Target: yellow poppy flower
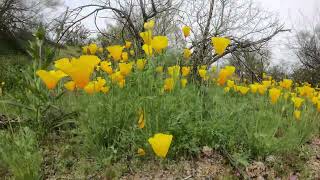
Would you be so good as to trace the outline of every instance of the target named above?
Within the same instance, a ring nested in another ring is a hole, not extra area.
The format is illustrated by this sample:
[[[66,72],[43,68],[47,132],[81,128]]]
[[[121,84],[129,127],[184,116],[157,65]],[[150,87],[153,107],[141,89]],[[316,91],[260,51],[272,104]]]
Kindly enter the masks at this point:
[[[315,91],[316,90],[308,85],[305,85],[305,86],[298,88],[298,90],[300,94],[300,96],[302,96],[309,97],[309,98],[313,97]]]
[[[144,31],[146,32],[142,32],[141,31],[140,36],[143,40],[144,42],[144,44],[151,45],[152,39],[152,31]]]
[[[203,79],[205,79],[207,75],[207,71],[204,69],[199,69],[198,72],[199,76]]]
[[[145,119],[144,112],[141,108],[139,111],[139,115],[138,126],[141,130],[142,129],[145,127]]]
[[[102,87],[101,89],[101,93],[102,92],[106,94],[110,91],[110,88],[106,86],[107,87]]]
[[[101,46],[99,49],[98,47],[98,51],[101,55],[102,54],[104,50]]]
[[[230,76],[234,73],[235,73],[236,68],[233,66],[226,66],[225,68],[228,73],[228,76]]]
[[[262,84],[267,88],[271,87],[272,83],[272,81],[262,81]]]
[[[257,94],[258,88],[258,84],[251,84],[250,86],[251,92],[255,94],[256,92]]]
[[[237,88],[242,95],[245,95],[249,92],[250,88],[242,86],[237,86]]]
[[[318,97],[315,96],[311,98],[311,102],[315,105],[317,105],[318,101]]]
[[[71,64],[74,65],[78,63],[83,65],[84,64],[94,70],[94,67],[98,66],[98,65],[101,61],[98,56],[92,55],[84,55],[82,56],[81,56],[77,59],[73,59],[71,60]]]
[[[101,69],[109,75],[111,75],[113,72],[113,70],[111,66],[111,63],[107,61],[104,61],[100,63],[100,65]]]
[[[152,47],[151,45],[144,44],[142,47],[142,48],[147,56],[152,56],[153,52]]]
[[[175,79],[179,77],[180,73],[180,66],[179,65],[175,65],[175,66],[168,67],[168,73],[171,77]]]
[[[100,66],[98,64],[96,67],[96,71],[100,71]]]
[[[106,80],[101,77],[97,77],[97,80],[95,82],[95,90],[96,92],[100,92],[103,87],[105,86],[106,82]]]
[[[137,152],[138,156],[145,156],[146,153],[145,153],[144,149],[140,148],[138,148]]]
[[[152,48],[156,50],[155,51],[159,53],[164,49],[168,47],[168,38],[165,36],[156,36],[152,39],[151,44]]]
[[[191,50],[186,48],[185,50],[184,48],[183,54],[183,58],[187,60],[190,59],[190,58],[192,54]]]
[[[185,77],[189,75],[191,70],[191,68],[189,67],[182,67],[182,71],[181,69],[182,73],[182,76]]]
[[[259,84],[258,87],[258,91],[260,95],[264,95],[267,90],[267,87],[263,85]]]
[[[157,69],[155,71],[158,73],[163,73],[163,66],[159,66],[155,68]]]
[[[145,23],[144,24],[144,29],[147,30],[152,30],[154,28],[155,22],[154,20],[151,20]]]
[[[231,43],[230,39],[222,37],[214,37],[211,39],[215,50],[215,53],[219,55],[223,55],[226,49]]]
[[[89,54],[90,54],[88,47],[89,46],[86,46],[82,47],[82,52],[84,55]]]
[[[131,73],[132,69],[132,64],[128,63],[119,63],[119,68],[120,72],[123,76],[127,76]]]
[[[66,58],[55,61],[55,67],[59,69],[65,73],[70,76],[75,83],[77,87],[83,88],[88,84],[90,80],[90,76],[91,76],[93,72],[95,67],[99,64],[101,60],[96,56],[87,55],[83,55],[78,59],[73,59],[70,61]]]
[[[181,78],[181,84],[182,88],[185,88],[188,82],[187,79],[183,78],[182,80]]]
[[[228,78],[228,74],[227,70],[223,69],[220,69],[222,70],[220,71],[218,76],[217,83],[221,86],[225,85],[226,82]]]
[[[123,46],[118,45],[114,45],[112,46],[108,46],[107,49],[111,56],[115,61],[119,61],[121,60],[122,52],[124,48]]]
[[[227,87],[232,88],[235,86],[235,82],[231,80],[228,80],[227,83]]]
[[[190,36],[191,28],[188,26],[183,26],[183,29],[182,27],[183,34],[185,38],[189,36]]]
[[[55,67],[59,69],[61,68],[62,69],[68,69],[72,67],[73,66],[68,58],[62,58],[64,59],[60,59],[56,61],[55,62]]]
[[[131,47],[132,43],[129,41],[125,41],[125,48],[128,49]]]
[[[233,89],[235,92],[239,92],[239,86],[235,85],[233,88]]]
[[[230,87],[225,87],[224,90],[225,94],[226,93],[230,92]]]
[[[285,79],[278,84],[283,88],[288,89],[288,90],[291,89],[293,82],[293,81],[289,79]]]
[[[301,120],[301,111],[297,110],[294,111],[294,116],[296,120]]]
[[[127,62],[129,58],[128,55],[128,53],[127,52],[123,52],[122,55],[122,60],[123,62]]]
[[[297,110],[298,109],[303,105],[301,104],[305,101],[303,100],[305,99],[297,97],[293,97],[292,100],[293,104],[294,102],[294,106]]]
[[[148,139],[148,142],[151,144],[152,148],[156,155],[162,158],[165,158],[167,154],[171,144],[173,136],[165,134],[159,133],[157,134],[156,134],[152,137]]]
[[[93,82],[90,82],[84,87],[84,91],[88,94],[93,94],[94,92],[94,88],[95,84]]]
[[[136,63],[137,67],[138,70],[143,71],[146,63],[146,60],[144,59],[138,59]]]
[[[110,76],[112,83],[117,83],[121,81],[125,78],[121,73],[122,72],[118,71],[114,73]]]
[[[174,87],[174,79],[172,78],[167,78],[166,80],[165,78],[164,86],[164,90],[167,91],[172,91]]]
[[[45,84],[49,90],[51,90],[55,88],[57,84],[62,78],[68,76],[65,73],[59,70],[57,71],[52,71],[38,70],[36,73]]]
[[[229,78],[232,76],[235,71],[235,67],[233,66],[226,66],[226,67],[220,70],[217,81],[220,86],[223,86],[226,82],[228,79]]]
[[[281,94],[281,90],[276,88],[273,88],[269,90],[269,96],[271,100],[272,104],[275,104],[278,100]]]
[[[95,55],[98,49],[98,48],[97,44],[93,44],[95,43],[91,44],[88,46],[89,51],[91,55]]]
[[[135,55],[135,51],[134,50],[130,50],[130,55],[133,56]]]
[[[98,77],[96,81],[92,81],[87,84],[84,88],[84,91],[89,94],[97,93],[100,92],[104,91],[104,92],[108,91],[108,89],[106,86],[105,88],[106,80],[100,77]]]
[[[118,81],[118,85],[122,90],[124,88],[126,80],[125,82],[125,79],[121,79],[123,80]]]
[[[72,91],[74,91],[76,87],[76,85],[74,81],[70,81],[66,83],[65,82],[64,86],[67,90]]]

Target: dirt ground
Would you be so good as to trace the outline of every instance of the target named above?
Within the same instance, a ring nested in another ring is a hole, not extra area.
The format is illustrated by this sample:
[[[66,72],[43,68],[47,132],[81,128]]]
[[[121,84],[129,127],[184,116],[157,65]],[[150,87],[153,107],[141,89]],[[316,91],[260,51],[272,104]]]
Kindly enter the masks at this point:
[[[235,179],[237,176],[237,174],[233,174],[232,168],[228,165],[226,160],[222,156],[212,151],[207,154],[208,155],[203,155],[199,158],[194,160],[182,160],[169,166],[162,168],[156,165],[156,166],[150,164],[141,169],[144,169],[132,174],[125,175],[120,179],[124,180],[137,180],[160,179]]]
[[[311,153],[311,157],[307,163],[306,162],[307,169],[311,170],[310,171],[310,176],[315,179],[320,179],[320,136],[319,138],[315,138],[311,143],[310,145]]]
[[[93,160],[87,160],[84,162],[85,168],[79,170],[79,166],[81,166],[81,160],[76,159],[72,149],[68,146],[63,148],[57,139],[57,143],[43,149],[44,155],[44,161],[43,165],[44,179],[103,179],[107,180],[115,178],[115,179],[119,179],[119,175],[121,180],[142,180],[157,179],[161,180],[180,179],[186,180],[191,179],[204,179],[208,180],[213,179],[256,179],[260,180],[265,179],[287,179],[291,180],[306,179],[320,179],[320,138],[315,138],[305,147],[308,149],[307,162],[303,161],[303,172],[296,172],[289,166],[285,167],[281,166],[285,174],[282,174],[277,171],[266,162],[253,162],[245,168],[242,169],[241,174],[235,167],[231,166],[229,161],[225,157],[208,147],[203,147],[202,152],[198,157],[192,160],[186,160],[182,159],[177,161],[172,161],[163,163],[158,161],[152,161],[152,160],[141,163],[135,163],[135,165],[132,169],[123,163],[117,163],[125,167],[127,173],[122,174],[112,175],[106,170],[99,169]],[[0,168],[0,175],[7,174],[9,172],[1,172],[1,166]],[[113,172],[118,170],[112,166]],[[50,139],[51,144],[56,140]],[[277,159],[275,156],[273,160]]]
[[[303,174],[299,172],[295,172],[291,169],[286,167],[287,171],[285,175],[277,173],[273,167],[269,167],[262,162],[253,162],[248,166],[244,169],[244,174],[240,174],[237,170],[230,166],[226,159],[217,153],[211,150],[203,151],[201,156],[197,159],[190,161],[181,161],[170,166],[165,168],[162,168],[158,166],[153,164],[145,165],[140,171],[130,174],[125,175],[120,179],[125,180],[129,180],[168,179],[182,179],[184,180],[191,179],[255,179],[259,180],[266,179],[287,179],[291,180],[306,179],[320,179],[320,138],[316,138],[306,146],[309,149],[310,157],[306,164],[304,168],[306,172]]]

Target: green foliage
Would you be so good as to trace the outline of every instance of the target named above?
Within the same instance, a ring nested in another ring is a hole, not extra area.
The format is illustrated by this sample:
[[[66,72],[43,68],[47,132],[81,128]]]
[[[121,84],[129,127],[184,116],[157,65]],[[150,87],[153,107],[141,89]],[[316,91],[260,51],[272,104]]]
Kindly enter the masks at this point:
[[[55,58],[56,59],[66,58],[70,58],[78,56],[81,52],[81,48],[77,46],[67,46],[63,47],[57,50],[58,51]]]
[[[298,66],[293,69],[293,73],[291,75],[292,79],[296,82],[300,82],[300,83],[304,82],[308,82],[314,85],[315,86],[319,86],[320,84],[320,71],[317,69],[312,69],[304,67],[302,67],[298,65]]]
[[[83,146],[90,155],[100,157],[96,159],[120,159],[124,157],[135,157],[137,149],[141,147],[147,150],[148,157],[152,157],[153,153],[146,139],[159,132],[172,134],[174,138],[169,153],[169,158],[177,158],[182,155],[189,157],[198,154],[201,147],[210,146],[220,150],[226,151],[235,157],[241,163],[248,162],[252,159],[264,158],[270,155],[283,155],[301,151],[300,147],[319,131],[319,116],[311,105],[307,105],[303,111],[302,121],[296,121],[293,116],[293,107],[291,103],[282,98],[275,106],[271,104],[267,96],[250,95],[242,96],[237,93],[224,94],[222,87],[198,87],[192,83],[183,90],[178,84],[174,91],[170,93],[162,92],[161,89],[163,84],[155,74],[151,74],[151,70],[134,74],[129,78],[126,87],[122,89],[114,87],[108,95],[101,94],[91,95],[80,94],[74,95],[70,94],[65,100],[61,99],[65,107],[69,107],[71,111],[77,110],[81,112],[78,123],[79,127],[78,132],[83,142]],[[137,128],[138,112],[141,107],[145,111],[146,127],[142,129]]]
[[[0,82],[5,82],[4,90],[8,90],[13,91],[20,90],[20,89],[23,85],[23,75],[21,74],[21,70],[25,67],[28,62],[28,58],[24,55],[20,54],[16,55],[0,55]]]
[[[46,68],[48,67],[55,57],[55,53],[54,49],[49,46],[48,47],[45,43],[45,40],[46,32],[44,28],[40,26],[34,35],[35,37],[35,41],[29,41],[29,46],[28,53],[34,61],[33,63],[34,69],[35,70]]]
[[[7,86],[17,86],[14,92],[7,88],[8,93],[1,97],[0,104],[5,115],[17,117],[21,120],[20,126],[5,130],[0,135],[0,161],[8,165],[10,172],[18,179],[40,179],[40,173],[41,155],[38,151],[36,136],[42,141],[51,133],[65,131],[72,136],[75,143],[69,146],[79,151],[84,162],[79,165],[81,176],[88,176],[89,172],[109,165],[116,161],[138,159],[137,150],[142,147],[146,152],[146,157],[140,159],[148,159],[155,157],[147,140],[156,133],[165,133],[173,135],[173,141],[168,154],[168,159],[174,159],[197,156],[203,146],[208,146],[220,151],[238,166],[247,166],[251,160],[264,159],[271,155],[298,158],[302,151],[301,146],[309,140],[314,135],[318,133],[320,128],[319,115],[314,107],[307,101],[303,107],[301,121],[296,121],[293,116],[293,104],[281,97],[277,104],[271,105],[268,97],[250,93],[244,96],[232,91],[226,94],[222,87],[216,86],[211,80],[205,83],[193,82],[190,77],[186,88],[181,87],[179,78],[175,79],[175,89],[171,92],[165,92],[163,88],[165,75],[155,73],[155,66],[161,65],[166,67],[171,65],[187,63],[181,61],[181,55],[173,51],[158,56],[149,61],[144,71],[135,70],[126,79],[126,86],[122,89],[112,83],[105,72],[97,71],[92,79],[101,76],[108,80],[107,85],[112,87],[108,94],[98,94],[89,95],[80,89],[75,92],[68,93],[61,87],[65,81],[60,82],[56,89],[48,91],[36,75],[36,70],[49,67],[54,58],[52,49],[46,47],[43,43],[43,32],[39,31],[37,40],[30,43],[29,53],[33,60],[33,64],[18,70],[10,66],[6,72],[10,72],[10,76],[5,81]],[[138,129],[139,110],[144,111],[145,125],[144,129]],[[61,166],[70,168],[76,162],[72,159],[63,162]],[[111,168],[108,172],[108,177],[115,177],[119,174]],[[86,158],[94,159],[96,166],[87,163]],[[34,131],[29,130],[26,126]]]
[[[39,28],[39,29],[35,34],[35,41],[29,41],[29,48],[27,51],[29,55],[23,54],[17,54],[15,53],[3,55],[0,56],[0,82],[6,82],[5,90],[10,90],[11,93],[15,91],[23,91],[28,85],[27,81],[31,81],[25,78],[29,76],[34,78],[35,74],[35,70],[41,68],[47,68],[55,57],[54,50],[50,47],[45,44],[44,40],[45,32],[43,28]]]
[[[5,113],[11,113],[22,118],[23,119],[22,123],[32,127],[40,136],[44,136],[55,129],[57,129],[66,124],[72,124],[72,122],[67,120],[73,119],[79,114],[76,112],[65,112],[56,102],[65,92],[61,90],[57,90],[53,92],[50,92],[44,89],[36,74],[37,69],[46,68],[51,64],[54,57],[54,53],[53,49],[45,45],[44,40],[45,32],[43,28],[40,28],[35,34],[36,39],[34,42],[30,42],[30,47],[28,51],[29,54],[33,60],[32,63],[28,62],[28,64],[23,66],[23,68],[17,69],[14,65],[10,65],[6,70],[8,78],[4,79],[5,85],[4,94],[8,93],[8,95],[3,97],[0,101],[4,106],[8,106],[11,111]],[[12,86],[15,88],[10,89],[8,88]]]
[[[6,35],[6,34],[0,32],[1,39],[0,46],[0,54],[3,55],[7,55],[21,53],[21,49],[19,49],[19,45],[14,41],[10,39],[2,38],[7,36]]]
[[[42,157],[41,152],[38,146],[35,133],[28,128],[23,128],[13,134],[11,134],[6,132],[0,131],[0,162],[4,163],[8,169],[11,174],[13,175],[14,179],[21,180],[34,180],[41,179],[41,169]]]

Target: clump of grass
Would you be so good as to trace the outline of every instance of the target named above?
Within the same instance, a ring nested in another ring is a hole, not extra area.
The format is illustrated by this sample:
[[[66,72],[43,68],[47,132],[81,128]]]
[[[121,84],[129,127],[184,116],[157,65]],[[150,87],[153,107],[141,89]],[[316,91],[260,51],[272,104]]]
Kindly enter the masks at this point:
[[[41,152],[39,148],[35,133],[28,128],[23,128],[13,134],[4,131],[0,132],[0,162],[3,162],[6,166],[15,179],[19,180],[30,179],[41,179],[41,169],[42,157]]]

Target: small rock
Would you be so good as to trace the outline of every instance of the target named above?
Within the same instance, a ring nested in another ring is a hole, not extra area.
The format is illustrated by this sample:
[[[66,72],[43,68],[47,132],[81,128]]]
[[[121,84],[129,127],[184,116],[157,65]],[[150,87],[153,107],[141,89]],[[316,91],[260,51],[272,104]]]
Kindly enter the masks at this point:
[[[207,146],[204,146],[202,149],[202,153],[207,157],[211,157],[213,154],[213,149]]]
[[[289,180],[298,180],[298,176],[294,174],[292,175],[290,175]]]
[[[263,164],[265,163],[259,162],[253,162],[252,164],[247,167],[246,168],[246,172],[250,178],[256,178],[260,176],[262,177],[266,175],[267,175],[266,170],[267,169],[265,165]]]
[[[266,157],[266,162],[272,163],[276,162],[276,157],[271,155]]]
[[[320,146],[320,138],[317,138],[313,140],[312,143],[313,145]]]

